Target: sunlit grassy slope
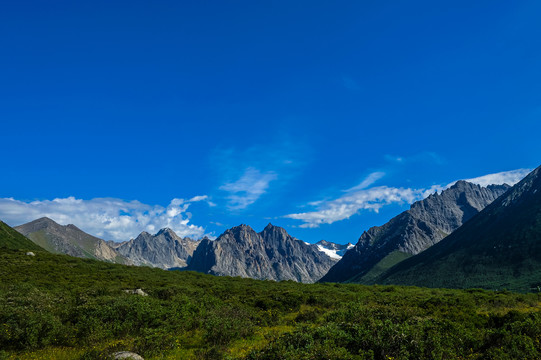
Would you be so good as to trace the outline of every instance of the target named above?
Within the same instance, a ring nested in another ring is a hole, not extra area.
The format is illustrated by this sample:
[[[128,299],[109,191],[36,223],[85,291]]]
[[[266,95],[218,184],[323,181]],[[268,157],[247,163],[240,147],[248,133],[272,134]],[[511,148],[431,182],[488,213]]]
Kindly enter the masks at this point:
[[[43,249],[21,234],[0,220],[0,249],[29,250],[29,251],[38,250],[43,250]]]

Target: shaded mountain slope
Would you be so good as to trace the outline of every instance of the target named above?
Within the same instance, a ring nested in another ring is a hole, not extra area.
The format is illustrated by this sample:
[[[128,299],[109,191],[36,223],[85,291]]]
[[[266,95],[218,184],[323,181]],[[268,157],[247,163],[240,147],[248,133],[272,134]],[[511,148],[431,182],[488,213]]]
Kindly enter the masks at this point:
[[[427,250],[396,265],[381,277],[377,282],[435,287],[451,287],[455,288],[476,287],[492,289],[500,289],[504,288],[521,291],[527,291],[541,284],[541,168],[537,168],[525,178],[506,193],[442,241]]]
[[[326,282],[341,282],[345,281],[362,282],[367,282],[399,261],[411,255],[415,255],[437,243],[447,236],[509,189],[509,185],[492,185],[485,187],[459,180],[456,184],[438,194],[433,194],[426,198],[411,205],[410,209],[400,214],[382,226],[373,227],[363,233],[354,248],[346,252],[343,258],[320,280]],[[379,266],[379,270],[366,279],[362,278],[376,266]],[[386,258],[393,253],[392,259]]]

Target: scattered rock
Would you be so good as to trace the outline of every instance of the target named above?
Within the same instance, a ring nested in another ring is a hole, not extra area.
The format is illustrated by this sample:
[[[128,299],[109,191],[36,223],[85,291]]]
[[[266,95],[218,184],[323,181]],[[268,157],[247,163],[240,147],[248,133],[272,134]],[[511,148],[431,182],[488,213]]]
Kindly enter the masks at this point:
[[[121,351],[113,354],[113,358],[116,360],[122,359],[139,360],[144,360],[144,358],[137,354],[132,352],[126,351]]]
[[[26,252],[26,255],[29,256],[35,256],[35,253],[31,252]]]
[[[139,288],[134,290],[128,289],[127,289],[123,291],[129,294],[133,294],[143,296],[148,296],[148,294],[141,289]]]

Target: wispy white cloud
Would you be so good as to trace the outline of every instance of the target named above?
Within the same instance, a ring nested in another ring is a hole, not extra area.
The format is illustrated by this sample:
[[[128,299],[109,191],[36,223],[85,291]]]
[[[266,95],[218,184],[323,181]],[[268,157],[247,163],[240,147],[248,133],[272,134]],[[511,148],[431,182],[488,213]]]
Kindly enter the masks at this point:
[[[273,172],[268,172],[264,173],[252,167],[248,167],[244,172],[240,178],[233,182],[222,185],[220,189],[229,193],[227,197],[229,202],[228,207],[234,210],[243,209],[254,203],[257,200],[267,191],[270,182],[277,179],[277,174]]]
[[[418,189],[410,188],[399,188],[382,186],[367,188],[376,181],[382,178],[385,174],[381,172],[375,172],[366,177],[360,184],[347,190],[346,194],[335,199],[310,202],[308,205],[315,207],[314,211],[290,214],[283,217],[304,221],[299,227],[310,228],[318,227],[322,224],[331,224],[337,221],[347,219],[356,214],[362,210],[371,210],[376,212],[384,206],[395,203],[396,204],[412,203],[425,198],[436,191],[444,190],[454,185],[456,181],[450,183],[446,185],[434,185],[428,188],[422,188]],[[494,184],[505,184],[514,185],[527,175],[532,169],[519,169],[487,175],[469,179],[465,180],[483,186]]]
[[[156,205],[149,205],[136,201],[128,201],[112,198],[96,198],[88,200],[79,199],[72,197],[49,200],[27,202],[9,198],[0,198],[0,219],[11,225],[19,225],[46,216],[63,225],[72,224],[93,235],[101,238],[122,241],[135,237],[144,230],[153,233],[164,227],[169,227],[180,236],[185,237],[201,238],[205,233],[205,228],[190,223],[191,214],[186,211],[192,203],[200,201],[208,201],[208,196],[197,196],[187,200],[174,198],[167,207]]]
[[[369,188],[351,192],[346,195],[333,200],[320,203],[316,211],[292,214],[287,215],[284,217],[305,221],[300,227],[309,228],[319,227],[322,224],[329,224],[346,219],[357,213],[361,209],[377,211],[382,207],[394,203],[410,203],[416,200],[420,195],[418,190],[403,188],[396,188],[384,186]]]
[[[365,189],[373,184],[377,181],[385,176],[384,172],[377,171],[379,172],[374,172],[370,174],[359,184],[345,191],[347,191],[348,192]]]
[[[227,147],[229,148],[218,147],[213,151],[210,158],[213,169],[216,173],[215,177],[220,182],[217,186],[219,193],[213,194],[213,198],[221,205],[223,200],[229,210],[240,210],[245,209],[260,199],[263,194],[271,191],[276,195],[294,179],[302,170],[311,157],[310,155],[311,150],[302,140],[297,137],[293,139],[283,134],[280,139],[242,148]]]
[[[482,176],[464,180],[466,181],[484,186],[487,186],[493,184],[499,185],[503,184],[514,185],[524,178],[524,177],[530,173],[533,169],[518,169],[516,170],[506,171],[497,173],[489,174]],[[452,183],[447,186],[452,186],[455,182]]]
[[[322,224],[329,224],[346,219],[356,214],[361,210],[367,210],[378,211],[382,207],[394,203],[411,203],[421,196],[420,190],[382,186],[367,188],[386,175],[385,173],[377,171],[370,174],[357,185],[347,190],[345,195],[332,200],[315,201],[308,204],[317,208],[314,211],[290,214],[284,217],[304,221],[299,227],[310,228],[318,227]]]

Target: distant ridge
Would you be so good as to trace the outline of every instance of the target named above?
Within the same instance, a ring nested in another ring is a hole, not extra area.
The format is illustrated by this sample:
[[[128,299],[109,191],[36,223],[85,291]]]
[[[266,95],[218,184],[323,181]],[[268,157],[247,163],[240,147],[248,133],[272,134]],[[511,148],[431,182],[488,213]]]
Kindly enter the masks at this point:
[[[257,234],[249,225],[241,225],[227,230],[215,240],[203,239],[193,255],[192,260],[186,269],[217,275],[237,276],[257,279],[282,280],[291,280],[308,283],[314,282],[321,278],[336,261],[318,249],[315,245],[307,244],[290,236],[283,228],[268,224],[263,231]]]
[[[449,287],[456,288],[477,287],[491,289],[508,289],[526,292],[541,285],[541,167],[538,167],[506,193],[442,241],[427,250],[396,265],[378,279],[380,283],[413,285],[433,287]]]
[[[343,257],[320,281],[324,282],[343,282],[347,281],[368,283],[392,266],[410,256],[417,254],[442,240],[447,236],[509,189],[510,185],[492,185],[484,187],[464,181],[458,181],[451,187],[438,194],[433,194],[426,198],[411,205],[410,209],[398,215],[382,226],[373,227],[362,234],[354,248],[346,252]]]
[[[344,244],[344,245],[331,242],[325,240],[321,240],[315,243],[319,250],[325,253],[332,258],[337,259],[341,259],[345,253],[349,250],[355,246],[350,243]]]
[[[132,263],[124,257],[120,255],[113,249],[106,244],[104,240],[98,238],[88,234],[71,224],[65,226],[60,225],[46,216],[28,223],[13,228],[27,237],[39,246],[52,253],[65,254],[82,258],[88,258],[124,264]]]
[[[183,238],[179,237],[172,229],[164,228],[154,235],[152,235],[147,232],[143,232],[136,238],[118,245],[116,249],[119,253],[128,258],[137,265],[142,265],[162,268],[167,269],[187,266],[190,261],[195,250],[200,241],[193,240],[187,237]]]

